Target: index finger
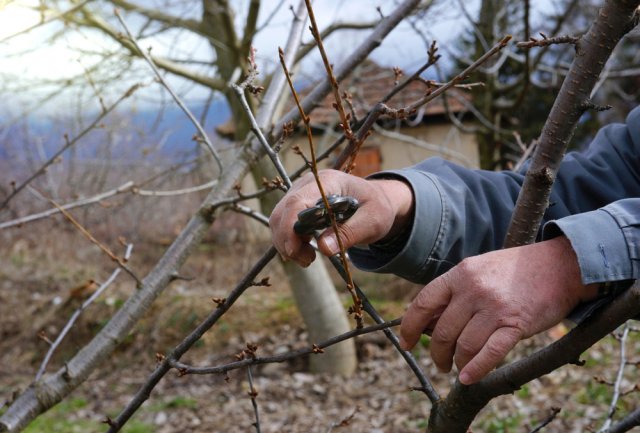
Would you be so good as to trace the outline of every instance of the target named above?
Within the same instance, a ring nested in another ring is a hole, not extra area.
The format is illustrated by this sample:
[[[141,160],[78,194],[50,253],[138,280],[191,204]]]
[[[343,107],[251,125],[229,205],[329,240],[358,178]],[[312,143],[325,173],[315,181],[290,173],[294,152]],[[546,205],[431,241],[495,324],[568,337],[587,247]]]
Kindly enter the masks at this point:
[[[423,288],[414,299],[407,310],[402,319],[400,331],[400,345],[403,350],[409,350],[414,347],[423,332],[434,318],[442,313],[450,302],[452,294],[447,282],[446,273]]]

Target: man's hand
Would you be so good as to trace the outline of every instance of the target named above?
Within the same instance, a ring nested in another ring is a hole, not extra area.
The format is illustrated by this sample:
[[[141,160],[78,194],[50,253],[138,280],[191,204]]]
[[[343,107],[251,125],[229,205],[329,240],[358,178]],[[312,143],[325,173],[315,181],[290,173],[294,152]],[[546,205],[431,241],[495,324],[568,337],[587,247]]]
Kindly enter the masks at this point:
[[[467,259],[423,288],[412,302],[403,318],[401,326],[401,345],[405,351],[415,346],[423,330],[432,334],[430,349],[433,361],[440,370],[449,371],[454,361],[460,372],[459,379],[462,384],[474,384],[496,367],[517,342],[549,328],[558,323],[581,301],[593,299],[598,291],[594,285],[584,286],[581,281],[577,259],[568,240],[563,236],[554,239],[527,246],[495,251]]]
[[[413,206],[413,197],[411,188],[400,180],[367,180],[333,170],[322,170],[320,176],[326,195],[335,194],[354,197],[360,202],[359,210],[347,221],[339,225],[340,238],[346,249],[357,244],[375,242],[387,236],[391,236],[401,230],[411,217]],[[270,223],[274,245],[284,258],[293,260],[303,266],[308,266],[315,258],[315,252],[309,244],[311,236],[298,236],[293,229],[299,212],[307,208],[313,207],[320,196],[317,186],[312,174],[308,174],[299,180],[279,203],[271,214]],[[318,244],[321,253],[330,256],[336,254],[339,250],[333,229],[326,229],[319,239]]]

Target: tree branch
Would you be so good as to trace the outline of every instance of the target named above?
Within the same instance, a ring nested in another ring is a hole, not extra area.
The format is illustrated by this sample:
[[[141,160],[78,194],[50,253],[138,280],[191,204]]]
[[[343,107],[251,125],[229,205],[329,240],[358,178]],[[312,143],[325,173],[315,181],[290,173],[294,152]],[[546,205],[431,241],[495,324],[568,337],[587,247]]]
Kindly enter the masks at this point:
[[[4,209],[13,198],[36,178],[41,175],[44,171],[60,157],[65,151],[73,146],[88,133],[98,126],[103,119],[110,113],[125,99],[129,97],[143,85],[137,84],[130,88],[108,108],[104,110],[95,118],[93,122],[72,139],[70,140],[65,135],[66,144],[60,148],[60,149],[26,180],[12,191],[4,200],[0,206],[0,210]]]
[[[283,362],[307,355],[321,353],[318,351],[327,348],[344,341],[358,336],[363,335],[397,326],[401,323],[401,318],[390,321],[378,323],[370,326],[354,329],[311,346],[291,351],[277,355],[261,357],[248,357],[244,359],[217,366],[203,367],[197,367],[178,362],[173,362],[171,366],[176,369],[182,374],[188,375],[193,374],[197,375],[222,374],[248,366]]]
[[[198,74],[182,66],[162,57],[150,55],[155,65],[162,69],[175,75],[180,76],[211,89],[223,90],[227,84],[224,80],[214,77],[210,77]],[[132,54],[137,57],[141,56],[141,51],[137,49],[133,43],[127,39],[122,37],[122,34],[110,26],[106,21],[84,9],[81,9],[85,21],[75,19],[76,24],[84,24],[97,29],[103,32],[124,47]]]
[[[0,431],[16,432],[40,414],[60,401],[84,381],[95,368],[112,353],[118,343],[130,332],[134,325],[172,280],[215,219],[219,207],[214,204],[227,196],[244,176],[252,163],[264,155],[260,144],[253,142],[245,146],[229,166],[227,170],[179,235],[144,279],[142,287],[133,294],[97,335],[68,362],[66,369],[61,369],[33,384],[21,394],[0,418]],[[367,56],[394,27],[415,7],[419,0],[406,0],[389,15],[382,20],[368,38],[340,65],[335,70],[338,79],[342,78]],[[129,418],[148,397],[151,391],[169,369],[159,367],[137,393],[136,403],[122,415],[124,420]],[[316,86],[302,103],[308,112],[330,92],[330,87],[326,81]],[[295,107],[277,122],[273,134],[276,140],[281,137],[283,124],[300,118]],[[275,257],[275,248],[271,248],[265,258]]]
[[[545,375],[567,364],[578,362],[580,355],[587,349],[628,320],[640,314],[640,283],[636,282],[631,288],[619,296],[608,305],[595,313],[579,326],[575,328],[562,338],[525,358],[495,370],[479,382],[465,387],[457,380],[448,396],[431,410],[428,433],[465,433],[478,412],[492,399],[498,396],[512,393],[528,382]]]
[[[150,55],[141,48],[138,42],[129,29],[126,23],[120,14],[117,9],[114,12],[119,21],[125,30],[131,42],[135,47],[139,53],[150,66],[160,83],[162,84],[195,127],[200,135],[201,140],[197,140],[198,142],[203,141],[217,163],[220,172],[219,175],[223,173],[223,167],[222,162],[215,148],[211,142],[207,134],[202,126],[188,108],[182,101],[163,77],[160,73]]]
[[[51,345],[40,366],[35,378],[36,382],[40,380],[45,371],[48,364],[53,354],[64,338],[68,333],[82,312],[87,309],[89,305],[103,293],[116,278],[122,270],[119,266],[112,273],[89,298],[85,300],[82,304],[72,315],[56,339]],[[126,261],[130,259],[133,244],[127,244],[124,259]]]
[[[505,240],[505,248],[528,244],[534,241],[539,229],[544,213],[548,206],[551,189],[560,163],[579,120],[589,102],[590,93],[610,55],[620,39],[630,30],[630,26],[637,17],[635,13],[640,1],[636,0],[607,1],[589,30],[580,40],[577,46],[577,53],[570,70],[555,101],[544,127],[521,191],[518,198]]]
[[[201,22],[193,19],[186,19],[167,14],[159,9],[152,9],[124,0],[110,0],[111,3],[124,10],[137,13],[153,21],[161,22],[162,23],[173,28],[178,28],[185,29],[210,39],[211,36],[202,30]]]

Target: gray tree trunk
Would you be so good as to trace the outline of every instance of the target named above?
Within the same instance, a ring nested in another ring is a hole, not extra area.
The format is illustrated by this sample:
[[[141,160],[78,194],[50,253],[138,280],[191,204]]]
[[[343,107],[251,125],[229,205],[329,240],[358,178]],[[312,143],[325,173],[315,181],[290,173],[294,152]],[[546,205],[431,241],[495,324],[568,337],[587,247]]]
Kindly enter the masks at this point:
[[[311,344],[323,341],[331,337],[348,331],[350,327],[345,313],[345,309],[331,281],[330,276],[324,262],[318,259],[307,268],[303,268],[292,262],[284,262],[284,268],[291,286],[294,298],[308,330],[308,337]],[[357,360],[354,340],[350,339],[325,349],[324,353],[315,355],[310,358],[310,369],[314,372],[341,374],[347,376],[353,373],[357,365]]]
[[[310,344],[319,342],[348,331],[350,328],[344,307],[336,291],[324,262],[318,259],[305,269],[292,262],[284,262],[283,266],[297,306],[307,328]],[[310,368],[312,372],[323,372],[349,375],[354,372],[357,365],[357,359],[354,341],[350,339],[327,349],[324,354],[319,354],[311,358]],[[270,179],[276,177],[276,171],[268,158],[264,158],[251,170],[255,180],[264,177]],[[261,199],[261,207],[264,214],[269,215],[279,199],[280,195],[270,194]]]

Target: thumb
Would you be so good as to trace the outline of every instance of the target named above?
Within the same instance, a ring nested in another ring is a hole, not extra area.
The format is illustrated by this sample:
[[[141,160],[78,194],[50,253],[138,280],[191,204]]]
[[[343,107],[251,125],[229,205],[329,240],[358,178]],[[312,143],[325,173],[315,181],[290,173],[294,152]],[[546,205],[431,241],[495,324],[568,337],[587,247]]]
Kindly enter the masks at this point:
[[[333,227],[328,227],[321,235],[318,239],[318,247],[321,253],[327,256],[332,256],[340,252],[340,247],[336,233]],[[358,231],[353,229],[353,224],[346,223],[338,225],[337,229],[337,233],[344,248],[347,249],[361,242],[362,236]]]

